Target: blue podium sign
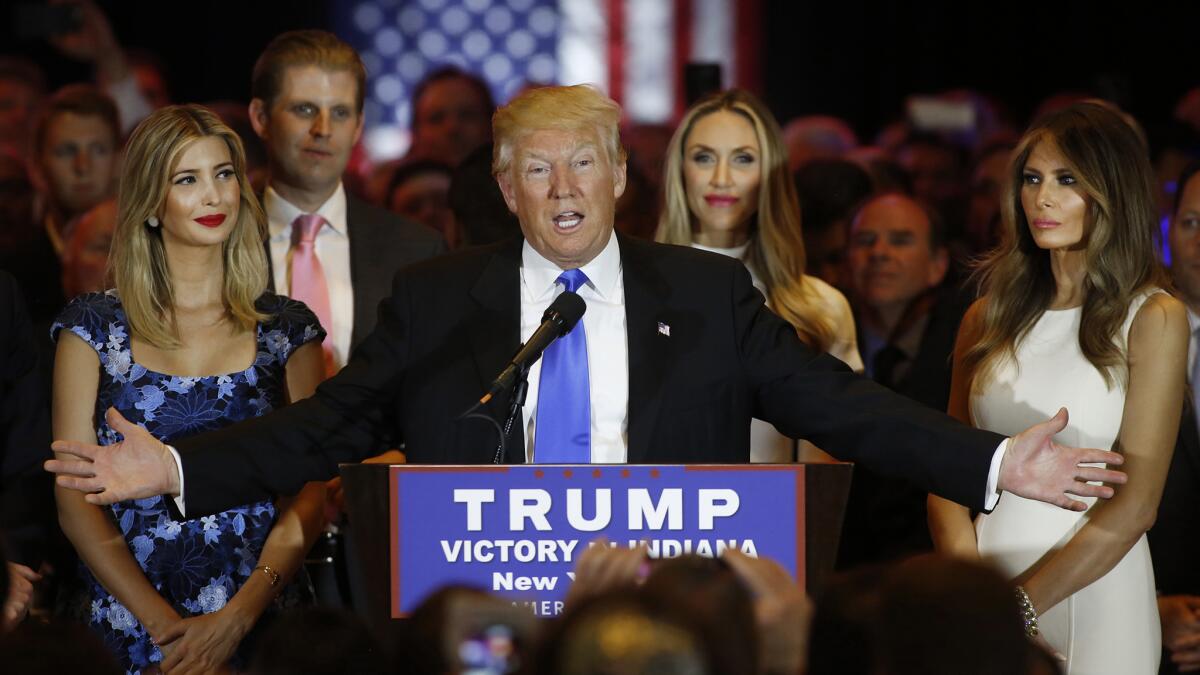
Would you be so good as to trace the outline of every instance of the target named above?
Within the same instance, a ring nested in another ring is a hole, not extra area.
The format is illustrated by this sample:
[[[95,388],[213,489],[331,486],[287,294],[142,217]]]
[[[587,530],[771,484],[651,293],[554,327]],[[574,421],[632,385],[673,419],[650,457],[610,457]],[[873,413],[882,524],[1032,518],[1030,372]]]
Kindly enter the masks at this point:
[[[686,552],[715,557],[728,548],[775,559],[804,584],[804,465],[593,465],[439,466],[397,465],[390,472],[392,617],[405,617],[430,593],[448,583],[474,585],[530,608],[541,617],[560,613],[578,556],[600,536],[614,546],[634,547],[645,541],[651,557],[672,557]]]

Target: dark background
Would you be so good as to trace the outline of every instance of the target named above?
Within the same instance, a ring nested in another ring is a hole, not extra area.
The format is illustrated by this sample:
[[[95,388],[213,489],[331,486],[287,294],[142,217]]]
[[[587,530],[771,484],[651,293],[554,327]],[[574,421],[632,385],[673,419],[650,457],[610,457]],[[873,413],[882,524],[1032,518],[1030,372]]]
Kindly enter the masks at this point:
[[[166,65],[168,85],[173,102],[202,102],[226,99],[248,101],[252,67],[258,55],[272,37],[283,31],[304,28],[327,28],[332,25],[331,12],[339,3],[334,0],[258,0],[179,2],[136,0],[96,0],[110,20],[117,38],[124,47],[152,52]],[[51,90],[68,82],[92,79],[91,68],[62,56],[45,41],[20,41],[14,38],[15,26],[11,16],[18,2],[2,2],[0,6],[0,45],[0,53],[30,56],[46,70]]]
[[[1040,101],[1056,91],[1077,90],[1109,98],[1147,124],[1160,123],[1183,93],[1200,83],[1200,3],[1193,0],[1171,3],[1156,0],[1115,3],[1074,0],[1047,2],[950,2],[876,3],[859,0],[823,0],[816,2],[766,2],[765,95],[781,119],[812,112],[842,116],[869,138],[881,124],[902,114],[905,95],[957,88],[974,88],[1003,101],[1021,126]]]
[[[1200,1],[1101,3],[1076,0],[1034,3],[963,2],[875,3],[861,0],[763,1],[763,93],[781,120],[807,113],[835,114],[849,120],[867,141],[883,123],[902,113],[905,95],[965,87],[979,90],[1003,102],[1019,125],[1049,93],[1080,89],[1109,98],[1151,126],[1165,118],[1180,94],[1200,83]],[[321,0],[182,3],[100,0],[122,44],[156,53],[167,66],[173,101],[247,100],[250,70],[257,55],[272,36],[289,29],[333,26],[333,12],[349,11],[351,3]],[[46,43],[16,41],[12,19],[0,21],[0,52],[30,55],[46,68],[52,86],[90,77],[90,69],[62,57]]]

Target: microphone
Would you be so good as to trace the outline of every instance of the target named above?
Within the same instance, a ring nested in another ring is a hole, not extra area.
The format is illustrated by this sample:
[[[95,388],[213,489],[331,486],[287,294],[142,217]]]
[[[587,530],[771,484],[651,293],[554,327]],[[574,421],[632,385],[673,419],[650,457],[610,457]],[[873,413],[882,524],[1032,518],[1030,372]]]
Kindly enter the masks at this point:
[[[576,293],[564,290],[543,313],[542,322],[529,339],[516,353],[502,372],[496,377],[480,402],[485,403],[493,396],[511,387],[519,374],[527,370],[553,341],[569,332],[581,318],[587,308],[584,300]]]

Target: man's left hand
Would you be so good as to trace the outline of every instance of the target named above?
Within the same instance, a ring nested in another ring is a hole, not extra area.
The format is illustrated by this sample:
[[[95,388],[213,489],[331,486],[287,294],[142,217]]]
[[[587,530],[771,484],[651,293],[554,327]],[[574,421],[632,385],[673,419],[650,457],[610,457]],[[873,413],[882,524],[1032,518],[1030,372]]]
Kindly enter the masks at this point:
[[[999,471],[998,488],[1025,498],[1046,502],[1072,511],[1085,511],[1088,505],[1069,496],[1111,498],[1115,490],[1107,485],[1091,485],[1088,481],[1119,484],[1124,484],[1128,477],[1120,471],[1080,465],[1087,463],[1101,463],[1109,465],[1121,465],[1124,460],[1120,454],[1105,450],[1064,446],[1053,442],[1053,436],[1065,429],[1068,419],[1067,410],[1063,408],[1050,420],[1031,427],[1011,438]]]

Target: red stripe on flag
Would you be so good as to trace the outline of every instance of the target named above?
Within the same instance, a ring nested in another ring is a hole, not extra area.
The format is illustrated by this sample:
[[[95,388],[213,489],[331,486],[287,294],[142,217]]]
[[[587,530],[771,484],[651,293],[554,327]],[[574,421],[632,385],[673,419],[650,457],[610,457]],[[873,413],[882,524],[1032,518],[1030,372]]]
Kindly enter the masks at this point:
[[[685,67],[691,60],[693,29],[692,0],[674,0],[674,36],[675,40],[673,81],[675,93],[674,100],[674,114],[675,120],[681,118],[687,107],[686,92]]]
[[[734,86],[746,89],[759,95],[762,95],[762,25],[763,17],[761,0],[738,0],[735,4],[735,27],[734,38],[736,57],[736,72],[733,79]]]
[[[608,64],[609,96],[618,103],[623,103],[624,77],[624,49],[625,37],[624,33],[625,15],[624,10],[625,0],[608,0],[606,4],[608,24]]]

